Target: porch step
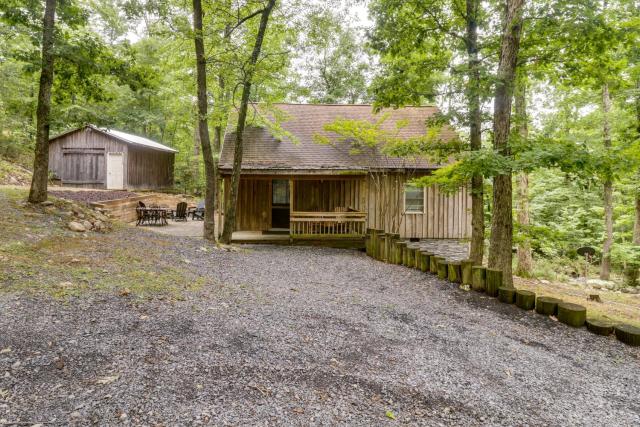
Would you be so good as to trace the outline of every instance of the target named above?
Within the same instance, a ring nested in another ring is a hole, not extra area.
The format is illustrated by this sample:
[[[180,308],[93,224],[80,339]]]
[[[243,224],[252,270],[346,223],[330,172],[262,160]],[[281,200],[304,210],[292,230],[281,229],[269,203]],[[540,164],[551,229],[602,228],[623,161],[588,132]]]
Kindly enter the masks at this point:
[[[263,234],[268,235],[289,235],[291,231],[287,228],[272,228],[262,232]]]

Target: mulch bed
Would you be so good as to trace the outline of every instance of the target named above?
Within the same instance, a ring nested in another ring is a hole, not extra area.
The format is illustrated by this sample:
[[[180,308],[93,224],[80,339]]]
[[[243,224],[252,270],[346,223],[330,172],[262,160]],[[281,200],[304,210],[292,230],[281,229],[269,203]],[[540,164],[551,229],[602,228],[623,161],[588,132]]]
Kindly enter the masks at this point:
[[[129,198],[140,196],[138,194],[127,191],[119,191],[115,190],[113,191],[49,191],[49,194],[59,198],[63,198],[63,199],[86,203]]]

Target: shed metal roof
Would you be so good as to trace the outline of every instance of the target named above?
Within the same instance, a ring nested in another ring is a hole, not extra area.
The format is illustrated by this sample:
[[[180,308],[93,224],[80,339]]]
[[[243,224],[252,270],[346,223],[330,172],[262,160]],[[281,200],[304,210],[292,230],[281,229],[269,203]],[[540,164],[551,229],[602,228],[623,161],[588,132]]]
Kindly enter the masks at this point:
[[[145,147],[156,150],[174,153],[179,152],[172,148],[147,138],[132,134],[108,128],[103,128],[90,124],[83,127],[65,132],[50,139],[50,142],[66,135],[88,128],[112,137],[118,140],[128,144]]]

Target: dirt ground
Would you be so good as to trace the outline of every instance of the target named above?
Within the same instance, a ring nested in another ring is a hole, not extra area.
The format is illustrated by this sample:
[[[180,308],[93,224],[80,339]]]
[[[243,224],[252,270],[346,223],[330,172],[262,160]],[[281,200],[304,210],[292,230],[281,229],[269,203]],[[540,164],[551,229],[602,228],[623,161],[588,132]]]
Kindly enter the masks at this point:
[[[226,250],[193,238],[163,235],[127,226],[107,234],[75,234],[63,230],[64,218],[35,210],[26,216],[17,208],[20,194],[0,197],[0,206],[8,206],[0,217],[4,238],[0,245],[0,424],[11,425],[238,425],[606,425],[627,426],[640,425],[640,349],[577,329],[460,288],[417,270],[378,262],[355,250],[260,245]]]

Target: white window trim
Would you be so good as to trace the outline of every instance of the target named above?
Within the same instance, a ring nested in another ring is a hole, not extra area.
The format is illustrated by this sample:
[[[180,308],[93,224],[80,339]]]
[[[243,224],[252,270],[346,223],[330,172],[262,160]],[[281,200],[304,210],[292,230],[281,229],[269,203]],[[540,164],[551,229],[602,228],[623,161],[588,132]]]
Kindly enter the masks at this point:
[[[405,183],[403,186],[403,211],[405,215],[422,215],[426,213],[426,191],[425,193],[426,187],[422,187],[423,195],[423,207],[422,211],[407,211],[406,204],[406,186],[410,184]]]

